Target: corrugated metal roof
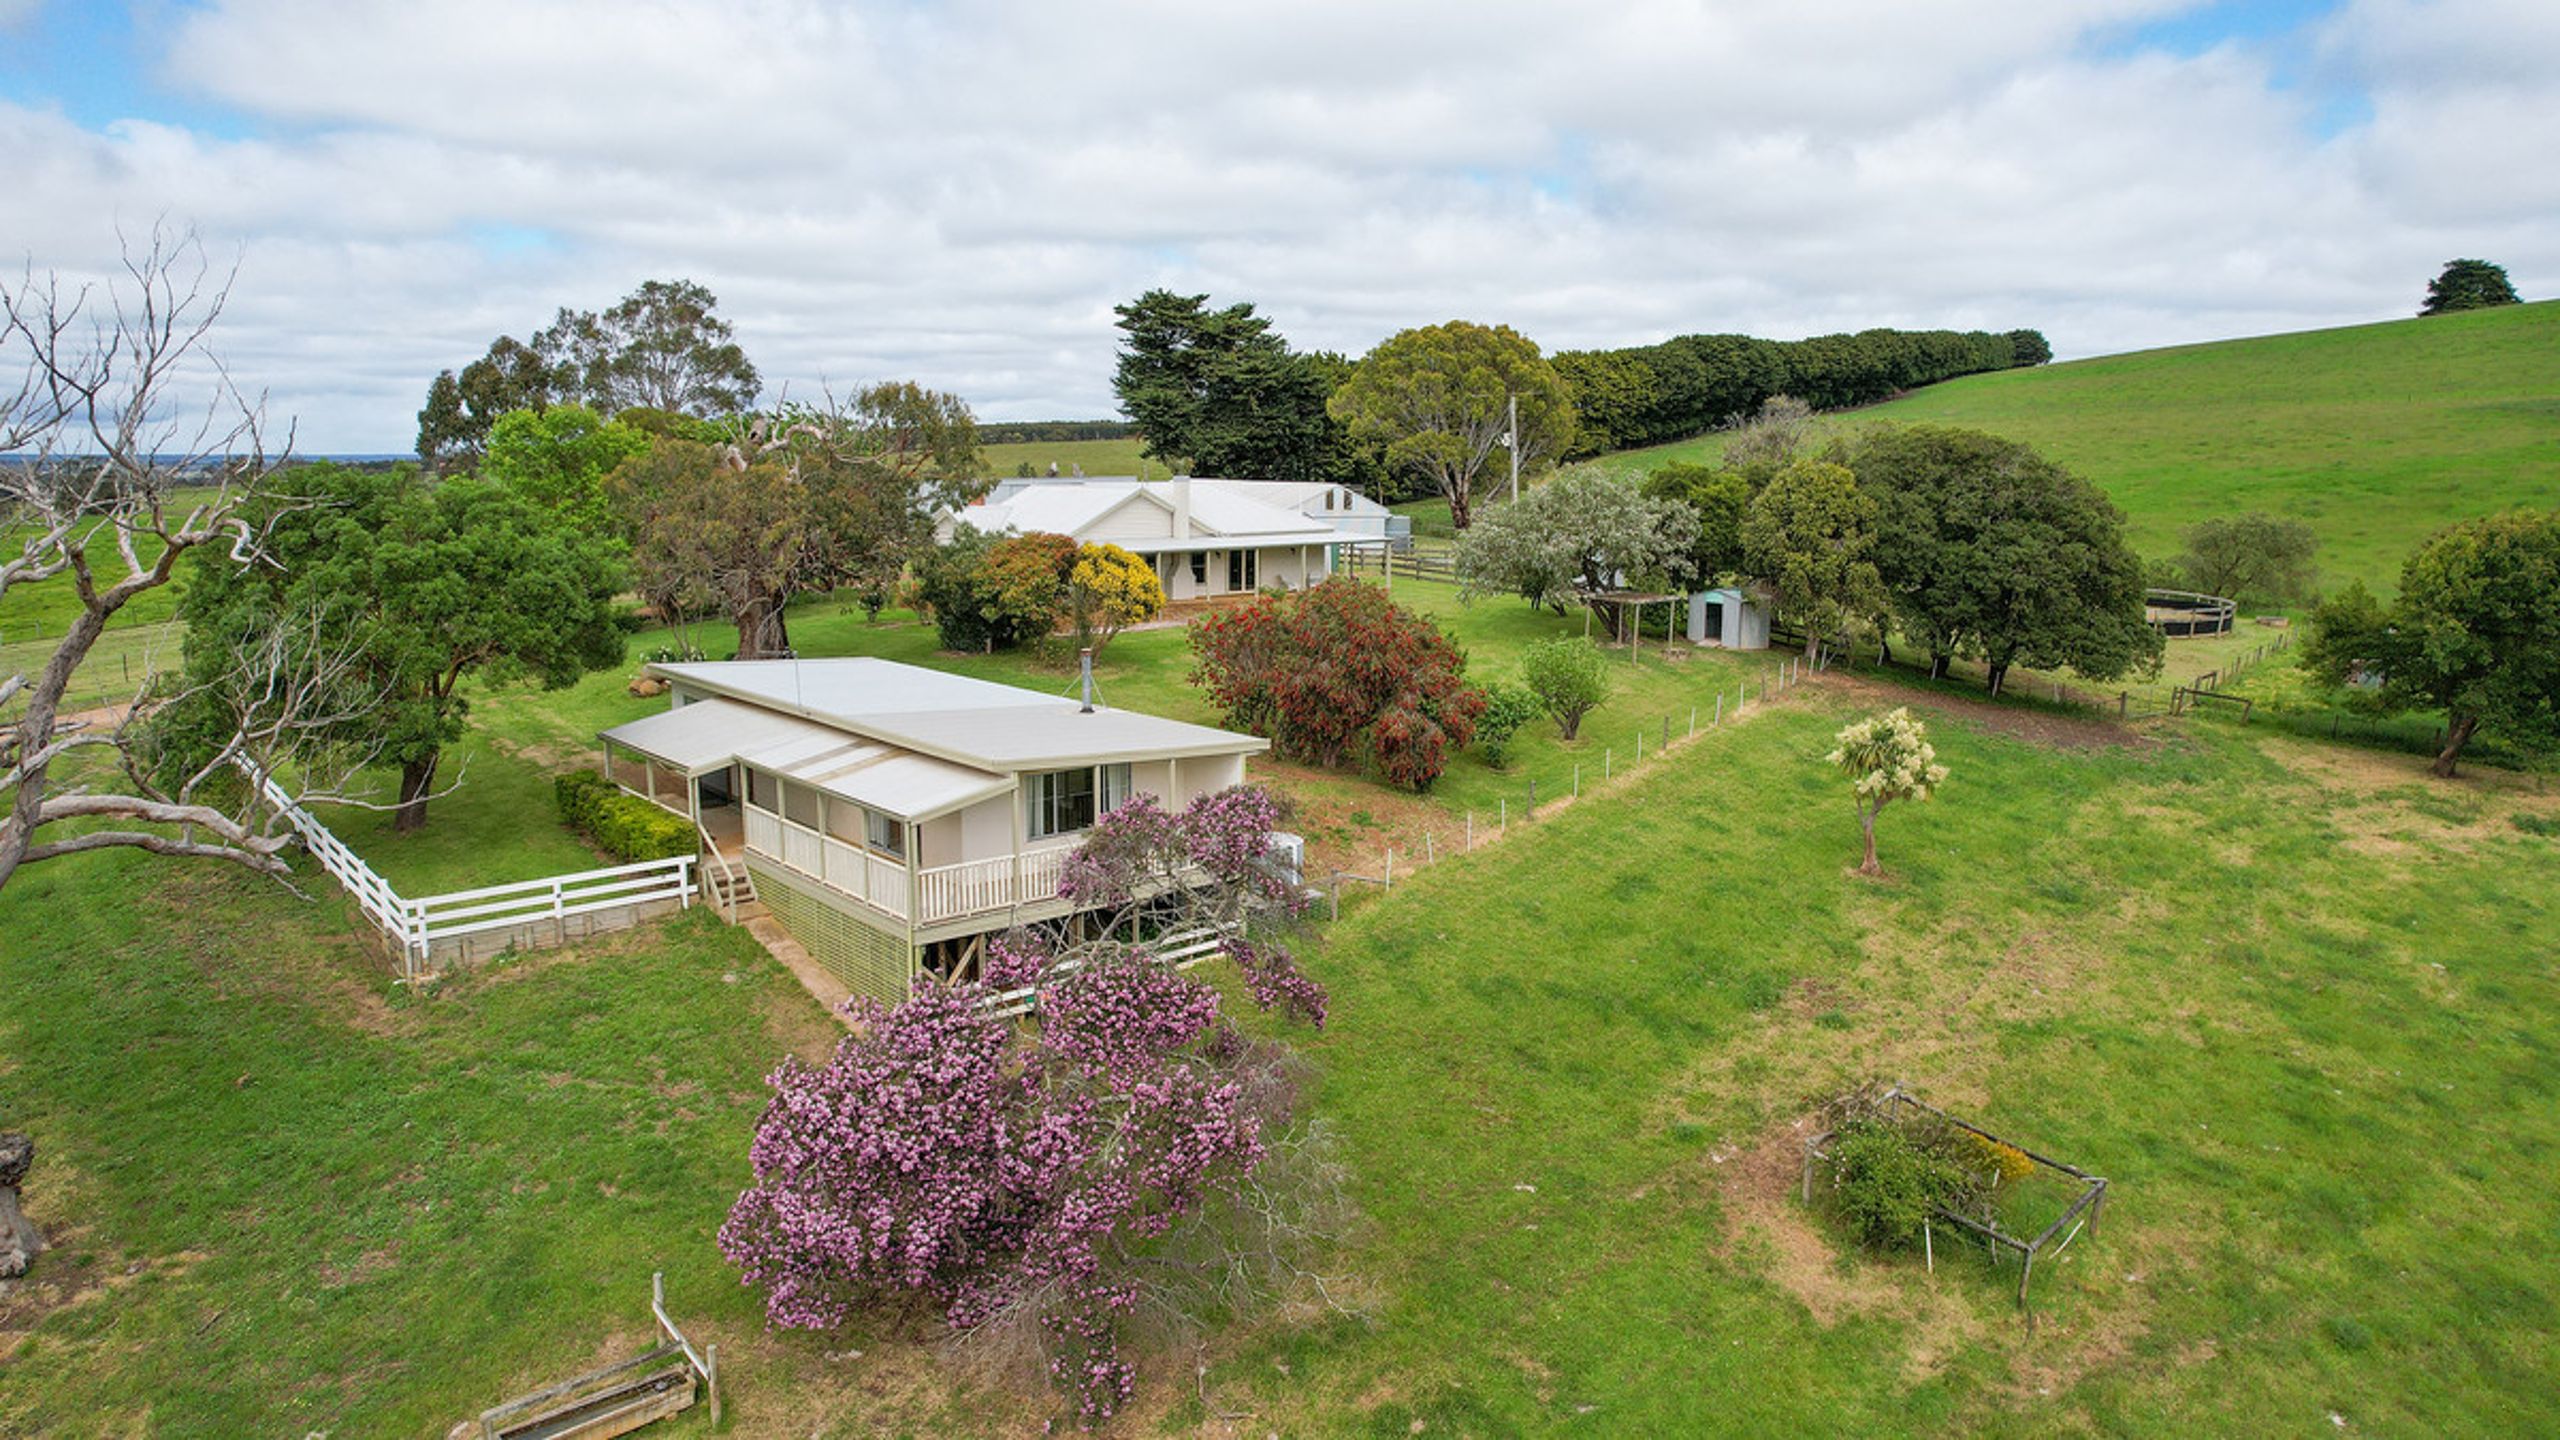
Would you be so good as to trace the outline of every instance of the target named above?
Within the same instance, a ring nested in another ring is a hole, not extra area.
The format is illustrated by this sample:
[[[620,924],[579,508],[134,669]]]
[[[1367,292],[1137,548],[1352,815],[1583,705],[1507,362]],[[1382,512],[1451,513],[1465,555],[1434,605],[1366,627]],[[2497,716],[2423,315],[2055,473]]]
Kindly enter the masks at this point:
[[[674,663],[651,666],[655,672],[699,690],[818,723],[839,739],[865,737],[981,770],[1009,772],[1065,767],[1079,763],[1260,752],[1268,741],[1219,729],[1105,706],[1082,714],[1077,700],[870,657],[835,659]]]
[[[697,700],[602,732],[603,739],[683,769],[689,778],[740,761],[905,820],[926,820],[1014,790],[1013,776],[902,749],[824,723],[728,699]]]
[[[846,737],[806,720],[752,705],[714,699],[676,706],[600,732],[601,739],[643,753],[692,777],[731,764],[742,748],[758,748],[814,733],[841,741]]]

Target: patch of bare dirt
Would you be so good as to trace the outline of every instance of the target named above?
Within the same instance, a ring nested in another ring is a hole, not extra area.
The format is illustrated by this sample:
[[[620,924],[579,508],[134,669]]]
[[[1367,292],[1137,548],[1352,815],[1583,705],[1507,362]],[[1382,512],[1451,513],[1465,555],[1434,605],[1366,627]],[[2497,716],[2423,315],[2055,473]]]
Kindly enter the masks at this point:
[[[2318,792],[2348,851],[2383,860],[2406,861],[2435,852],[2466,853],[2484,842],[2525,834],[2515,822],[2521,816],[2538,816],[2560,824],[2560,794],[2545,776],[2473,766],[2450,779],[2431,775],[2427,758],[2271,736],[2261,744],[2269,756]]]
[[[2158,743],[2141,733],[2110,720],[2059,714],[1984,698],[1971,698],[1909,688],[1869,675],[1832,671],[1808,677],[1809,682],[1846,696],[1861,704],[1904,706],[1955,720],[1975,729],[2056,749],[2137,748]]]

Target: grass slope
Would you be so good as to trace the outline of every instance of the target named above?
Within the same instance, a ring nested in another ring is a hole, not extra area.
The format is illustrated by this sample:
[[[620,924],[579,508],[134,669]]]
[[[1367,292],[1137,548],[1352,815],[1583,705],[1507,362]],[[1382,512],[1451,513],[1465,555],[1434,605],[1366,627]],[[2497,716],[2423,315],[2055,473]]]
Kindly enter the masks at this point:
[[[1044,473],[1053,462],[1064,475],[1080,465],[1088,476],[1141,476],[1162,479],[1170,473],[1164,463],[1143,457],[1143,441],[1133,436],[1119,439],[1013,442],[981,445],[984,472],[1001,478],[1016,475],[1020,465],[1029,464],[1035,473]]]
[[[2324,579],[2394,588],[2401,560],[2419,539],[2447,523],[2517,505],[2560,506],[2560,300],[2446,316],[2178,347],[1953,380],[1826,422],[1834,431],[1873,421],[1941,423],[1981,428],[2030,443],[2100,483],[2128,514],[2133,542],[2147,556],[2173,555],[2185,525],[2205,516],[2264,510],[2303,518],[2320,532]],[[1712,436],[1605,457],[1605,464],[1640,471],[1671,460],[1712,460],[1722,442]]]
[[[1183,1433],[1250,1410],[1253,1433],[2187,1433],[2210,1430],[2487,1434],[2552,1431],[2558,1198],[2533,1183],[2560,1142],[2551,872],[2560,802],[2508,782],[2426,785],[2411,765],[2209,727],[2145,748],[2054,749],[1941,716],[1934,731],[1956,778],[1939,802],[1885,817],[1886,884],[1847,879],[1856,826],[1818,755],[1842,717],[1883,697],[1825,680],[1509,838],[1355,906],[1309,957],[1336,997],[1334,1026],[1306,1046],[1373,1223],[1342,1258],[1375,1320],[1261,1325],[1213,1344],[1199,1386],[1182,1359],[1156,1360],[1133,1432]],[[0,899],[0,1097],[48,1148],[31,1201],[61,1242],[40,1289],[0,1295],[0,1433],[429,1433],[499,1397],[639,1346],[647,1272],[665,1268],[673,1305],[721,1344],[740,1434],[1032,1433],[1046,1408],[957,1386],[897,1333],[767,1336],[711,1247],[774,1054],[824,1042],[825,1026],[760,950],[705,917],[403,995],[347,940],[341,901],[305,904],[246,876],[131,857],[91,857],[26,873]],[[1789,1196],[1806,1098],[1879,1073],[2117,1180],[2108,1215],[2038,1281],[2039,1333],[2026,1337],[2008,1306],[2009,1280],[1944,1246],[1934,1280],[1910,1260],[1843,1259]]]
[[[1313,964],[1334,990],[1339,1024],[1315,1049],[1326,1111],[1346,1130],[1376,1231],[1361,1260],[1387,1294],[1378,1325],[1271,1338],[1212,1375],[1309,1433],[1774,1433],[2327,1431],[2330,1412],[2377,1433],[2513,1433],[2554,1427],[2554,1264],[2536,1239],[2560,1219],[2540,1174],[2560,1137],[2551,1023],[2560,914],[2542,877],[2559,856],[2513,817],[2554,815],[2552,799],[2425,785],[2409,767],[2209,733],[2152,750],[2056,751],[1942,722],[1935,737],[1956,778],[1939,803],[1886,816],[1887,885],[1844,879],[1856,828],[1818,754],[1848,709],[1814,689],[1664,765],[1636,790],[1576,807],[1529,838],[1426,876],[1342,922]],[[1896,1077],[2119,1183],[2105,1222],[2039,1281],[2040,1334],[2020,1334],[2004,1279],[1942,1248],[1934,1281],[1913,1261],[1839,1261],[1791,1200],[1805,1100],[1860,1076]]]

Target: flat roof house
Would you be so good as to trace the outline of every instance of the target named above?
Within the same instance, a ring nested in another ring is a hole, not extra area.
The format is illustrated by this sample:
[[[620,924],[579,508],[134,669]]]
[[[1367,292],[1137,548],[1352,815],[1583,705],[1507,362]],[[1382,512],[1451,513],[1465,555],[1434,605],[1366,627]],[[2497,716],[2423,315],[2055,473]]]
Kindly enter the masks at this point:
[[[1177,478],[1164,481],[1077,478],[1071,481],[1023,485],[986,502],[951,512],[940,523],[939,538],[946,540],[961,522],[987,532],[1056,532],[1082,542],[1109,542],[1151,560],[1171,602],[1253,593],[1272,586],[1300,588],[1320,582],[1331,573],[1336,545],[1386,542],[1383,525],[1372,535],[1314,518],[1291,505],[1322,503],[1324,492],[1351,495],[1335,486],[1284,487],[1266,498],[1244,488],[1259,483]]]
[[[1246,756],[1268,749],[1265,739],[875,658],[651,664],[669,686],[669,709],[601,732],[607,773],[624,789],[694,820],[705,841],[705,879],[725,913],[759,900],[816,960],[855,992],[894,1002],[907,996],[918,974],[973,974],[989,935],[1075,913],[1056,892],[1062,863],[1096,819],[1136,795],[1153,795],[1168,808],[1243,782]]]

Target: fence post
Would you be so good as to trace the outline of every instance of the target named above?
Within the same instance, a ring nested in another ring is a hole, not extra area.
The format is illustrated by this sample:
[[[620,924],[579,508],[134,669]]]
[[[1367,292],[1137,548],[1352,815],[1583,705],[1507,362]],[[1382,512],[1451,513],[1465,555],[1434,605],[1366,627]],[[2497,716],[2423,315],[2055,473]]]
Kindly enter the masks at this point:
[[[2127,717],[2129,705],[2129,691],[2120,691],[2119,698],[2119,719],[2121,720]]]
[[[1691,705],[1689,715],[1688,734],[1694,736],[1697,731],[1697,706]]]
[[[1611,777],[1613,764],[1613,751],[1604,748],[1604,782]]]
[[[1710,725],[1720,724],[1723,705],[1721,692],[1716,695],[1714,717]]]
[[[1391,891],[1393,880],[1393,851],[1391,846],[1385,849],[1384,879],[1382,888]]]
[[[1537,800],[1536,780],[1533,778],[1528,781],[1528,793],[1527,798],[1528,808],[1527,812],[1530,818],[1534,818]]]
[[[1466,813],[1465,822],[1466,826],[1464,848],[1466,852],[1471,852],[1473,843],[1473,818],[1471,810]]]
[[[1498,797],[1498,829],[1502,832],[1507,833],[1507,797]]]
[[[1643,736],[1640,729],[1635,735],[1635,763],[1640,765],[1642,757],[1642,744]]]
[[[1426,846],[1426,865],[1436,865],[1436,846],[1433,832],[1426,828],[1425,834]]]

